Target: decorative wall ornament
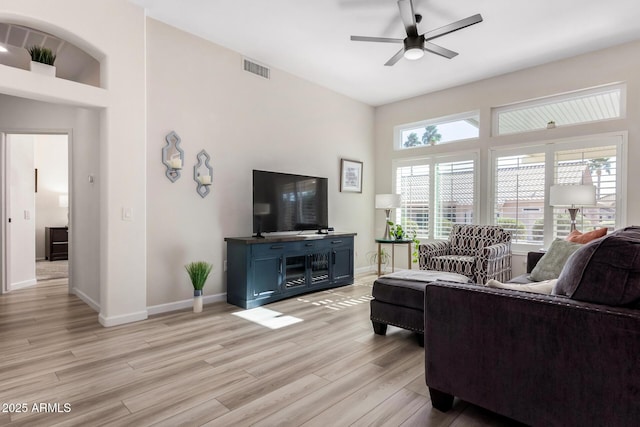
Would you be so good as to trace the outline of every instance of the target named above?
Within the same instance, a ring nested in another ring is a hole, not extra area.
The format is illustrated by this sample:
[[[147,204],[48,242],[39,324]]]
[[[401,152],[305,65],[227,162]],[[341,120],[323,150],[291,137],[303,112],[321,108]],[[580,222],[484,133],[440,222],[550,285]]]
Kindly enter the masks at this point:
[[[197,154],[198,163],[194,167],[194,180],[197,184],[197,193],[203,198],[209,194],[210,190],[210,186],[212,183],[212,178],[213,170],[209,162],[211,159],[207,152],[203,149]]]
[[[184,164],[184,152],[179,146],[181,139],[174,130],[165,136],[167,144],[162,150],[162,159],[163,163],[166,167],[166,171],[165,173],[167,177],[171,182],[175,182],[180,178],[181,174],[180,170],[181,170]]]

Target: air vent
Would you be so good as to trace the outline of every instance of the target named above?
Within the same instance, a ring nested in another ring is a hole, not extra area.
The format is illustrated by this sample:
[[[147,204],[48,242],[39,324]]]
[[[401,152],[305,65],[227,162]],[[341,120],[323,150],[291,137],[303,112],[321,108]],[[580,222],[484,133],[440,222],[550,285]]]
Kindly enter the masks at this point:
[[[245,71],[249,72],[264,78],[270,79],[270,69],[267,67],[259,64],[248,59],[244,58],[243,61],[243,66]]]

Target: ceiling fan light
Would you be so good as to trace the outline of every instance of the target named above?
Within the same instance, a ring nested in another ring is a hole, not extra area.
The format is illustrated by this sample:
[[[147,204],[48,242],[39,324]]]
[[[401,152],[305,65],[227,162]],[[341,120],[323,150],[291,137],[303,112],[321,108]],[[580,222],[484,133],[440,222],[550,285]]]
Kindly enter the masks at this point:
[[[416,60],[421,58],[425,55],[423,49],[419,48],[411,48],[404,51],[404,57],[409,60]]]

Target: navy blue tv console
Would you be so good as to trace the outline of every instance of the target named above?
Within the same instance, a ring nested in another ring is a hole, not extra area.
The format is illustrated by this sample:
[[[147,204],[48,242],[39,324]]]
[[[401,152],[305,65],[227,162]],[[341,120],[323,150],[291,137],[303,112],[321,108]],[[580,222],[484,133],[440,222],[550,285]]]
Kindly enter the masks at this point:
[[[227,302],[243,308],[252,308],[304,293],[341,286],[354,283],[354,233],[343,233],[331,232],[327,234],[312,234],[279,236],[262,238],[250,237],[231,237],[225,238],[227,245]]]

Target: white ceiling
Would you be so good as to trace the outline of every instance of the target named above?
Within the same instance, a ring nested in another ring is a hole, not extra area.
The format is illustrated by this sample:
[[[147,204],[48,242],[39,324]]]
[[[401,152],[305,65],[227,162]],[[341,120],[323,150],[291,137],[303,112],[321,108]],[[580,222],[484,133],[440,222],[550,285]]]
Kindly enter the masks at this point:
[[[396,0],[130,0],[148,9],[149,16],[209,40],[271,67],[283,70],[374,106],[387,103],[611,46],[640,38],[640,0],[456,0],[413,0],[415,12],[424,16],[417,29],[422,33],[478,13],[482,14],[484,22],[434,40],[437,44],[460,53],[451,60],[428,53],[418,61],[402,59],[394,66],[385,68],[384,63],[399,50],[401,44],[357,42],[349,40],[351,35],[405,38]]]

